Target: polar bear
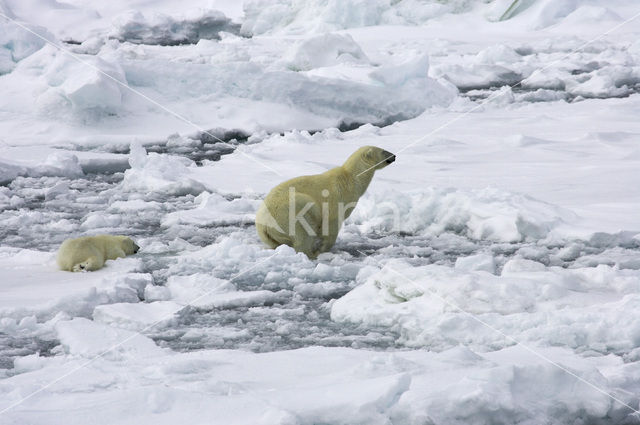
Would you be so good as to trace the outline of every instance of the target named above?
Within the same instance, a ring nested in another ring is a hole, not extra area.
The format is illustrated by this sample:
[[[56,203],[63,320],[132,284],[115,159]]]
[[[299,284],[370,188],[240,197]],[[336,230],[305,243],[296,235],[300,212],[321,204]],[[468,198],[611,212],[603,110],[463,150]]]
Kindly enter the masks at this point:
[[[61,270],[77,272],[82,271],[92,271],[97,270],[103,267],[106,260],[119,258],[138,253],[139,247],[133,240],[126,236],[101,234],[103,235],[89,236],[72,239],[68,239],[63,242],[58,251],[57,260],[58,265]]]
[[[355,151],[344,164],[321,174],[297,177],[279,184],[269,192],[256,214],[256,227],[260,239],[271,249],[283,244],[291,246],[298,252],[304,252],[309,258],[314,259],[321,253],[330,250],[334,244],[343,221],[350,215],[360,197],[364,194],[372,179],[375,171],[383,168],[395,161],[395,155],[378,147],[364,146]]]

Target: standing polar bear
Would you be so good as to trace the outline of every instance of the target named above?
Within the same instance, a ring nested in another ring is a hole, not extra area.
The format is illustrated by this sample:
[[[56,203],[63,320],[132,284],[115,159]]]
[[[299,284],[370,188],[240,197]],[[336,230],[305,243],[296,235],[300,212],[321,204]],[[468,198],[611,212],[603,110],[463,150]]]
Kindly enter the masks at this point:
[[[92,271],[97,270],[103,267],[106,260],[119,258],[138,253],[139,247],[133,240],[126,236],[112,235],[104,235],[89,236],[72,239],[68,239],[63,242],[58,251],[57,260],[58,265],[61,270],[77,272],[82,271]]]
[[[330,250],[336,240],[342,223],[351,213],[371,182],[375,171],[383,168],[395,161],[395,155],[378,147],[364,146],[355,151],[344,164],[321,174],[297,177],[282,183],[271,190],[256,214],[256,226],[259,237],[271,249],[283,244],[291,246],[298,252],[302,252],[314,260],[320,253]]]

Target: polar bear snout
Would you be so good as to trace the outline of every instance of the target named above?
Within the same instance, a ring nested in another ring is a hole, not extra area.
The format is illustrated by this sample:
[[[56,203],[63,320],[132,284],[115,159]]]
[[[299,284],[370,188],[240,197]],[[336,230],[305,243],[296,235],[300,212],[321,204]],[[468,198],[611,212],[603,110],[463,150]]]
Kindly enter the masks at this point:
[[[394,162],[396,158],[395,154],[392,154],[392,153],[385,150],[386,151],[383,151],[384,158],[386,158],[385,162],[387,163],[385,164],[390,164]]]
[[[138,253],[138,252],[140,248],[137,244],[134,243],[133,246],[133,252],[134,254]]]

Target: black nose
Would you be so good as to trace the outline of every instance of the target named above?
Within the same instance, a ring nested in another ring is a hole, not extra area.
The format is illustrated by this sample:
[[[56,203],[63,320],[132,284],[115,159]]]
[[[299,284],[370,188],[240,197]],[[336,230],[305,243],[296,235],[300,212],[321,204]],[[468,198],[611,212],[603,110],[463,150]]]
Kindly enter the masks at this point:
[[[395,155],[387,151],[384,152],[386,159],[385,163],[389,164],[393,163],[395,161],[396,157]]]
[[[134,253],[137,253],[139,251],[140,247],[138,245],[134,245]]]

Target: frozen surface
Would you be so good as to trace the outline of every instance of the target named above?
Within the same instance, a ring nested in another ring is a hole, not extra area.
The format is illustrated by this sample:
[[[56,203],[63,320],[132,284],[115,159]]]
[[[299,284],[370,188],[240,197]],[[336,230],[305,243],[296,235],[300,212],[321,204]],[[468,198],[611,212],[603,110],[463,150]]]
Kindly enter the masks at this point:
[[[593,268],[571,268],[546,267],[537,261],[515,258],[504,264],[501,274],[497,276],[482,270],[470,272],[436,265],[429,265],[416,268],[402,261],[389,262],[378,272],[368,275],[357,288],[333,304],[331,318],[338,321],[364,322],[379,326],[399,327],[403,338],[412,346],[428,346],[436,350],[448,348],[461,342],[484,351],[511,345],[516,341],[528,344],[561,345],[570,347],[580,352],[616,352],[627,356],[635,347],[640,323],[626,312],[638,303],[638,274],[636,270],[619,270],[603,265]],[[592,319],[599,314],[603,316],[596,327]],[[496,328],[507,334],[514,339],[506,338]]]
[[[199,1],[0,0],[0,424],[168,424],[185,423],[256,424],[639,424],[640,364],[640,149],[640,49],[636,1],[553,1],[479,1],[355,0]],[[395,163],[379,172],[342,230],[334,248],[314,262],[286,246],[267,250],[254,232],[255,211],[270,188],[289,177],[327,171],[362,145],[377,145],[398,155]],[[109,262],[99,272],[76,274],[56,270],[55,251],[65,238],[98,233],[127,234],[142,247],[137,255]]]

